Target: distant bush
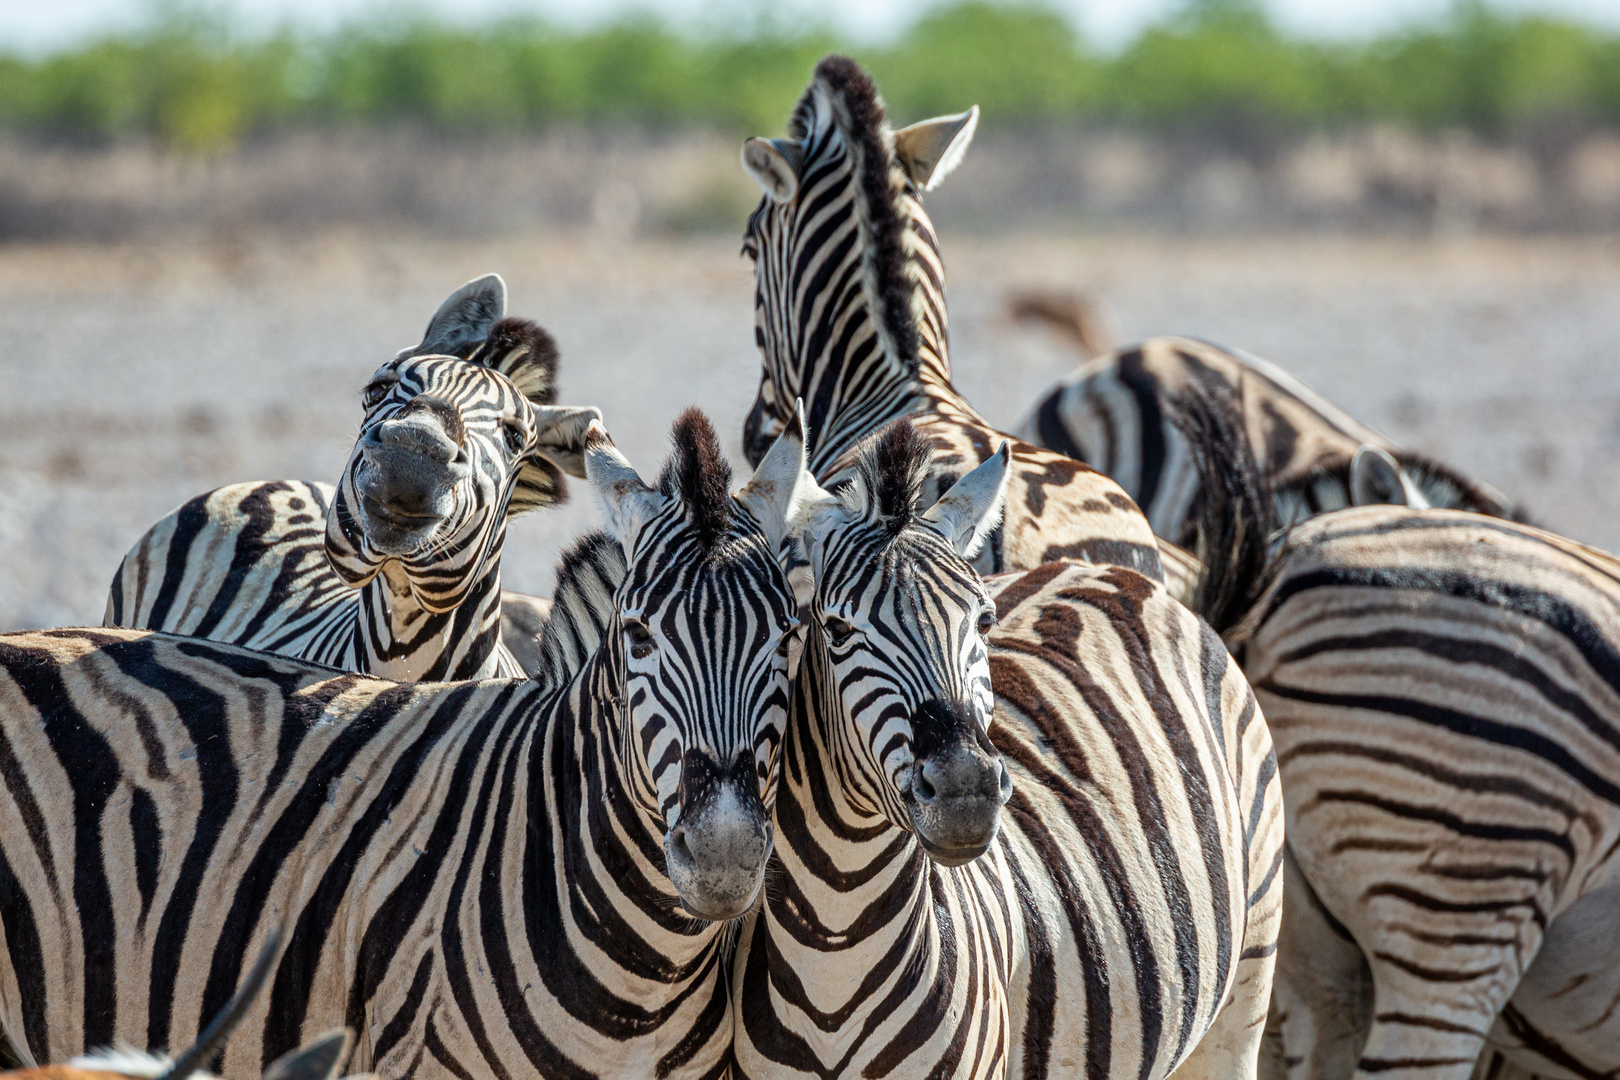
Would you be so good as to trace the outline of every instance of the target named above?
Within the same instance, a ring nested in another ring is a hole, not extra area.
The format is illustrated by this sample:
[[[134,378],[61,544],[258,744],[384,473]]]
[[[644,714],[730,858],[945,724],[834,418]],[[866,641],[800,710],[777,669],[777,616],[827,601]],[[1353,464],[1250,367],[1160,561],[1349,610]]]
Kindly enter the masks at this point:
[[[155,137],[177,148],[202,152],[223,147],[251,132],[287,126],[410,122],[459,131],[508,130],[558,124],[707,125],[747,132],[778,132],[817,57],[841,45],[831,33],[754,29],[730,36],[686,36],[643,16],[580,32],[534,20],[506,21],[471,30],[412,20],[396,26],[354,25],[324,36],[244,40],[207,19],[172,15],[146,31],[103,39],[43,59],[0,54],[0,127],[79,138]],[[1500,15],[1475,0],[1462,0],[1442,23],[1354,43],[1305,42],[1283,36],[1251,0],[1195,0],[1112,56],[1092,49],[1058,13],[1039,4],[963,0],[925,13],[893,46],[853,50],[874,71],[899,117],[908,119],[980,104],[998,123],[1085,119],[1171,126],[1236,116],[1272,123],[1321,126],[1382,119],[1421,127],[1464,126],[1486,134],[1551,116],[1620,123],[1620,36],[1544,17]]]

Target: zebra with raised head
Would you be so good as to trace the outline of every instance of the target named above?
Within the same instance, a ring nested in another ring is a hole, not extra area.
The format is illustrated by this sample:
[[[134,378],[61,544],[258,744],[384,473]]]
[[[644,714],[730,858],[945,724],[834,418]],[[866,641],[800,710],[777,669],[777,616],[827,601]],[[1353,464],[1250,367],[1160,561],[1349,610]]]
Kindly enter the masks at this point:
[[[1261,463],[1274,510],[1272,528],[1282,528],[1320,513],[1349,506],[1394,503],[1458,509],[1523,521],[1526,515],[1498,491],[1424,455],[1402,448],[1354,419],[1277,366],[1243,352],[1188,337],[1162,337],[1091,360],[1041,395],[1017,433],[1029,442],[1089,463],[1116,480],[1143,510],[1157,535],[1184,547],[1193,545],[1202,502],[1198,466],[1187,438],[1176,424],[1177,402],[1193,389],[1227,388],[1240,398],[1251,455]]]
[[[1248,687],[1218,639],[1158,583],[1129,569],[1060,562],[982,583],[968,561],[998,520],[1010,470],[1007,444],[925,511],[918,510],[933,444],[903,420],[862,448],[851,483],[836,497],[813,493],[803,533],[816,590],[784,746],[772,876],[762,908],[744,928],[736,961],[738,1070],[747,1076],[1114,1077],[1254,1077],[1269,997],[1281,889],[1282,809],[1269,737]]]
[[[743,165],[765,192],[745,231],[743,250],[754,261],[756,276],[756,338],[764,363],[758,396],[744,426],[744,449],[754,461],[781,429],[797,398],[806,404],[811,469],[824,485],[850,476],[858,441],[893,419],[907,416],[937,447],[923,495],[937,498],[963,474],[988,459],[1006,437],[992,428],[952,386],[950,374],[944,269],[934,228],[922,204],[922,193],[933,189],[959,164],[976,130],[977,108],[890,131],[884,104],[869,76],[847,57],[829,56],[818,64],[808,88],[792,114],[788,139],[749,138],[742,150]],[[975,563],[985,573],[1028,568],[1059,558],[1130,567],[1162,581],[1165,571],[1151,528],[1120,485],[1069,457],[1014,440],[1006,514]],[[1185,569],[1186,553],[1179,553],[1173,574]]]
[[[599,410],[554,404],[557,347],[543,328],[524,320],[503,317],[505,288],[498,276],[488,274],[454,292],[433,317],[421,343],[378,369],[361,394],[365,420],[338,486],[287,480],[236,484],[196,497],[163,519],[133,546],[114,577],[104,624],[199,636],[401,681],[518,676],[525,671],[503,635],[500,560],[509,517],[559,502],[565,495],[564,473],[581,474],[582,435]]]
[[[1322,514],[1268,541],[1265,474],[1248,453],[1236,404],[1216,397],[1193,410],[1207,503],[1204,531],[1227,541],[1204,545],[1218,603],[1205,609],[1244,667],[1273,731],[1286,801],[1290,865],[1278,959],[1277,1010],[1290,1074],[1324,1080],[1416,1075],[1463,1080],[1479,1065],[1492,1078],[1517,1072],[1592,1079],[1620,1070],[1620,558],[1525,525],[1453,510],[1365,507]]]
[[[771,847],[775,773],[789,692],[786,647],[796,610],[778,557],[806,480],[801,428],[794,424],[735,496],[714,430],[694,409],[675,425],[675,453],[656,486],[646,485],[596,427],[584,450],[588,478],[629,567],[599,647],[561,688],[525,680],[395,684],[199,639],[117,629],[44,631],[0,637],[0,925],[0,1027],[38,1058],[60,1058],[118,1039],[149,1046],[184,1045],[224,1001],[271,926],[290,927],[266,997],[249,1013],[224,1058],[227,1074],[253,1073],[311,1033],[344,1023],[356,1031],[355,1065],[388,1076],[722,1076],[729,1065],[732,1023],[725,968],[729,923],[755,902]]]

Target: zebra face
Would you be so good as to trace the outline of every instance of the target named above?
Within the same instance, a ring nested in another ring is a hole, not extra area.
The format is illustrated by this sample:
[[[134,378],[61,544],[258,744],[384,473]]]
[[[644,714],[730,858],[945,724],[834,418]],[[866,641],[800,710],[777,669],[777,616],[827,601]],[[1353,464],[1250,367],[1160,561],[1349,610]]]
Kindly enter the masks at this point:
[[[982,854],[997,834],[1000,810],[1011,794],[1011,777],[988,735],[994,707],[986,637],[996,617],[982,582],[967,560],[999,518],[1009,460],[1006,447],[962,479],[924,514],[913,508],[932,447],[906,420],[889,426],[860,451],[855,481],[835,499],[828,496],[813,508],[803,533],[816,581],[804,678],[816,679],[821,701],[835,703],[839,714],[823,721],[851,799],[914,833],[928,855],[944,865],[961,865]]]
[[[759,893],[774,838],[769,809],[774,803],[776,768],[789,699],[788,652],[795,626],[795,603],[778,556],[804,479],[802,426],[792,426],[736,496],[727,493],[730,472],[706,417],[692,409],[675,426],[676,453],[656,488],[645,484],[601,432],[587,450],[586,467],[609,528],[624,547],[629,568],[608,633],[622,655],[623,768],[652,824],[663,833],[667,873],[685,909],[695,916],[715,921],[747,913]]]
[[[461,604],[490,554],[501,544],[508,514],[556,502],[564,491],[563,470],[577,471],[584,428],[601,414],[596,410],[537,404],[510,377],[479,362],[446,356],[414,356],[389,362],[378,369],[361,396],[366,415],[328,516],[327,549],[331,565],[353,586],[363,585],[391,560],[400,564],[417,600],[430,611],[447,611]]]

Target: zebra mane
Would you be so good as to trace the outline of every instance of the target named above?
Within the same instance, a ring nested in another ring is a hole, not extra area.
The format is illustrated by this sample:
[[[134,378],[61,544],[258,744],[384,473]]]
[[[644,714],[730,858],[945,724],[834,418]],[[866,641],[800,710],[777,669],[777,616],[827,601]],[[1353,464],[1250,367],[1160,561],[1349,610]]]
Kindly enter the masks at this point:
[[[881,526],[890,537],[896,536],[918,518],[917,506],[933,455],[933,442],[918,431],[909,419],[901,418],[889,424],[863,442],[857,453],[856,472],[859,481],[844,490],[845,503],[850,511]]]
[[[560,350],[551,334],[531,320],[507,316],[495,323],[487,336],[468,353],[467,359],[505,375],[527,399],[538,405],[554,405],[556,398],[556,371]]]
[[[549,690],[566,684],[595,651],[613,615],[616,592],[628,572],[621,544],[609,534],[597,529],[582,536],[562,554],[556,572],[553,605],[540,634],[540,659],[532,679]]]
[[[1391,451],[1392,456],[1435,507],[1467,510],[1524,524],[1535,525],[1534,520],[1524,509],[1487,485],[1462,475],[1443,463],[1415,451],[1399,449]]]
[[[910,181],[895,154],[893,134],[886,117],[886,107],[871,77],[851,58],[834,53],[821,60],[789,124],[789,137],[802,142],[812,137],[818,102],[825,101],[850,153],[855,184],[854,201],[862,235],[863,265],[868,297],[875,310],[874,325],[883,351],[914,375],[919,367],[919,335],[912,307],[914,285],[907,271],[906,237],[908,225],[898,201]]]
[[[691,406],[676,419],[672,435],[674,452],[660,475],[658,486],[663,495],[679,498],[705,552],[712,552],[732,526],[733,506],[730,490],[732,471],[710,420],[700,409]]]
[[[1420,452],[1398,448],[1388,448],[1388,452],[1434,508],[1463,510],[1526,524],[1535,524],[1523,509],[1489,486],[1461,474],[1447,465]],[[1278,491],[1307,491],[1317,484],[1325,481],[1343,489],[1347,505],[1349,500],[1351,461],[1350,457],[1341,457],[1316,464],[1282,487]]]

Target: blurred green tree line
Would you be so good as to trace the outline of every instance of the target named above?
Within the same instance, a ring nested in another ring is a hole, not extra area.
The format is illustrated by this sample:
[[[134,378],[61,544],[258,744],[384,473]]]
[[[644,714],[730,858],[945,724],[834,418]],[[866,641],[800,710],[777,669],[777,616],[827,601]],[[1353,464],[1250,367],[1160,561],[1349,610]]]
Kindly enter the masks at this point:
[[[777,133],[819,55],[847,45],[826,29],[792,30],[764,23],[739,33],[684,34],[645,16],[579,32],[533,20],[507,21],[469,30],[416,19],[378,19],[319,36],[290,33],[246,39],[207,17],[172,11],[147,28],[39,58],[0,53],[0,128],[76,138],[154,137],[180,149],[203,150],[228,146],[248,134],[289,126],[419,123],[456,131],[496,131],[567,124],[708,125],[738,132]],[[1061,15],[1039,4],[957,0],[926,13],[892,44],[849,50],[874,71],[898,119],[910,119],[979,103],[998,125],[1056,120],[1171,125],[1234,118],[1300,127],[1387,120],[1419,127],[1465,126],[1489,136],[1553,117],[1587,123],[1620,123],[1620,36],[1549,17],[1499,14],[1477,0],[1459,0],[1445,20],[1357,42],[1304,41],[1281,34],[1254,0],[1195,0],[1114,54],[1091,47]]]

